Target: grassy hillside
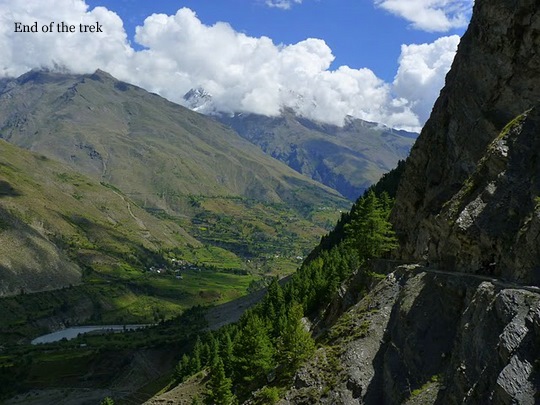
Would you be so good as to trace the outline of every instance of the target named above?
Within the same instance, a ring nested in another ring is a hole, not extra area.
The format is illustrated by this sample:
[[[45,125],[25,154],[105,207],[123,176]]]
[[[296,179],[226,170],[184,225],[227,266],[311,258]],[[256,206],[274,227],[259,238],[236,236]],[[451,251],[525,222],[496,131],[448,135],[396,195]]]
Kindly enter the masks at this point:
[[[73,75],[45,72],[30,72],[17,79],[0,81],[0,136],[9,142],[67,164],[75,170],[119,190],[147,211],[157,216],[178,222],[191,234],[216,247],[231,248],[235,254],[250,258],[257,254],[272,254],[288,246],[289,256],[302,256],[331,224],[339,210],[347,208],[350,204],[335,191],[299,174],[282,163],[266,155],[257,147],[213,120],[177,105],[137,87],[118,81],[104,72],[98,71],[92,75]],[[279,223],[292,225],[280,232],[273,229]]]
[[[223,302],[245,294],[250,282],[259,277],[258,273],[248,272],[244,261],[234,254],[219,247],[205,246],[187,233],[175,220],[152,216],[115,188],[79,174],[67,167],[41,155],[25,151],[4,141],[0,141],[0,296],[20,295],[0,299],[0,334],[13,333],[17,339],[51,328],[63,323],[110,322],[151,322],[170,317],[193,305]],[[64,288],[60,291],[28,294],[32,292]],[[182,264],[172,262],[173,258],[183,260]]]
[[[20,339],[27,330],[32,335],[46,326],[43,319],[58,316],[57,322],[149,322],[170,317],[193,305],[223,302],[245,294],[250,283],[265,275],[290,273],[325,230],[304,218],[296,211],[282,204],[271,204],[242,198],[190,196],[185,203],[188,216],[172,216],[160,211],[154,215],[145,210],[115,187],[79,174],[67,166],[41,155],[23,150],[5,141],[0,141],[0,295],[6,296],[24,293],[16,297],[0,299],[0,333],[20,328],[16,335]],[[330,222],[338,212],[321,210],[314,214],[319,223]],[[64,288],[63,292],[28,294],[32,292]],[[66,313],[67,308],[79,308],[78,313]]]
[[[73,75],[45,72],[30,72],[17,79],[0,81],[0,137],[8,141],[0,143],[0,297],[73,286],[74,291],[63,301],[71,303],[80,293],[95,304],[78,322],[90,320],[147,322],[177,314],[190,305],[222,302],[245,293],[250,283],[265,276],[291,273],[347,204],[346,200],[333,190],[300,175],[215,121],[98,71],[92,75]],[[17,302],[15,313],[27,314],[12,321],[21,323],[62,311],[57,306],[44,312],[34,311],[23,299]],[[13,145],[35,152],[26,152]]]
[[[77,284],[81,281],[84,270],[113,269],[125,266],[143,268],[146,261],[160,250],[186,245],[201,246],[198,242],[172,221],[159,220],[143,210],[131,200],[115,189],[84,176],[42,155],[26,152],[4,141],[0,141],[0,273],[1,293],[6,294],[19,292],[53,288],[64,285]]]
[[[260,149],[217,122],[134,86],[118,81],[104,72],[99,71],[91,75],[72,75],[42,72],[30,72],[15,80],[0,83],[0,136],[12,143],[66,163],[78,171],[115,186],[147,208],[171,210],[181,214],[182,207],[175,204],[175,200],[189,195],[222,196],[240,196],[267,202],[284,202],[296,208],[342,204],[342,200],[337,192],[296,173],[285,165],[262,153]]]
[[[355,200],[371,185],[375,183],[383,174],[394,168],[399,160],[406,158],[417,134],[395,130],[376,124],[356,119],[350,120],[342,127],[320,123],[297,116],[291,111],[285,109],[280,117],[267,117],[254,114],[237,114],[233,116],[223,116],[218,119],[233,129],[246,139],[252,142],[273,157],[282,161],[295,170],[337,190],[351,200]]]

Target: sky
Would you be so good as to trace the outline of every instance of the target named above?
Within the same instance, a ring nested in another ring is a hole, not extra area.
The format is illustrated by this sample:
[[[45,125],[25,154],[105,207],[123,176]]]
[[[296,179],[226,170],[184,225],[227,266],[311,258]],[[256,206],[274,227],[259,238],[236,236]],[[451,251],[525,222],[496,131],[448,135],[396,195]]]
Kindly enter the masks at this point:
[[[418,131],[426,121],[452,62],[460,38],[469,22],[473,0],[114,0],[0,0],[0,77],[16,77],[31,69],[43,68],[89,74],[99,68],[120,79],[140,86],[178,103],[184,103],[183,95],[192,88],[203,88],[212,95],[213,107],[224,113],[247,112],[276,116],[286,106],[301,115],[324,122],[342,125],[347,115],[397,128]],[[38,32],[16,32],[16,22],[32,26],[35,21]],[[75,27],[75,32],[58,32],[57,24],[62,21]],[[81,23],[100,27],[100,32],[79,32]]]

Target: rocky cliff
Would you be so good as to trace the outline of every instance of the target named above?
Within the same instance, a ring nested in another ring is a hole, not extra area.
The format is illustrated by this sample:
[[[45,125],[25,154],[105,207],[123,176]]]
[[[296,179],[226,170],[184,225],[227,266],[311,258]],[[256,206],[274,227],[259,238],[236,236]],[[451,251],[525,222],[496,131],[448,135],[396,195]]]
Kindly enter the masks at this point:
[[[412,150],[399,191],[392,219],[402,243],[401,258],[408,260],[424,260],[453,270],[484,273],[490,272],[511,279],[538,284],[540,280],[539,202],[540,189],[538,153],[538,110],[533,108],[540,100],[540,17],[537,1],[532,0],[477,0],[470,25],[460,44],[454,63],[430,118]]]
[[[472,21],[463,39],[441,95],[406,164],[392,217],[400,242],[397,259],[413,263],[396,268],[367,295],[335,321],[330,320],[316,356],[298,372],[282,403],[373,404],[540,404],[540,160],[537,155],[540,148],[540,23],[537,0],[476,0]],[[348,294],[343,294],[330,308],[343,304]]]
[[[430,270],[417,266],[402,266],[388,276],[367,296],[343,315],[329,330],[313,360],[297,373],[292,389],[286,395],[280,404],[403,404],[534,404],[540,401],[537,390],[540,385],[540,294],[535,290],[523,289],[507,283],[489,281],[480,276]]]

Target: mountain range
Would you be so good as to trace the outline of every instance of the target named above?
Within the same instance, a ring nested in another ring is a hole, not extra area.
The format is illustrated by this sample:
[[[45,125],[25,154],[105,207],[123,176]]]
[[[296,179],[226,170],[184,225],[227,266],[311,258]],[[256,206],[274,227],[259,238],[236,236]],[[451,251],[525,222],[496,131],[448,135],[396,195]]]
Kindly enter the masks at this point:
[[[325,199],[339,201],[339,194],[301,176],[262,153],[254,146],[224,126],[142,89],[117,80],[100,70],[91,75],[74,75],[33,71],[13,80],[4,80],[0,87],[0,132],[2,138],[20,147],[47,155],[97,179],[114,185],[151,207],[174,209],[176,197],[184,195],[209,195],[240,196],[273,202],[308,203],[324,203]]]
[[[352,199],[406,155],[415,135],[358,120],[351,120],[342,128],[306,120],[289,111],[276,118],[251,115],[220,116],[220,122],[175,104],[135,86],[117,80],[99,69],[94,74],[80,75],[42,71],[31,71],[16,79],[0,80],[0,137],[11,144],[36,153],[52,164],[61,163],[65,168],[34,173],[35,166],[25,166],[20,162],[10,164],[33,181],[57,185],[78,184],[75,179],[80,177],[102,189],[107,201],[117,199],[118,209],[125,211],[124,206],[154,214],[151,220],[141,221],[142,214],[130,216],[135,228],[145,229],[147,222],[165,221],[165,229],[175,223],[178,247],[208,245],[226,249],[243,260],[250,257],[279,253],[294,240],[291,257],[306,255],[316,239],[349,204],[341,195]],[[10,277],[3,291],[39,291],[38,284],[29,283],[23,278]],[[42,283],[45,289],[73,283],[81,273],[81,258],[78,265],[70,262],[67,280]],[[192,99],[195,111],[202,102],[211,102],[211,96],[200,89],[195,89],[185,97]],[[89,210],[80,206],[80,220],[107,224],[107,215],[90,218]],[[21,272],[6,249],[5,273]],[[153,252],[171,248],[173,242],[158,239],[151,243]],[[54,220],[39,216],[29,203],[27,207],[40,223],[59,224]],[[276,223],[286,218],[292,226],[285,231],[275,232]],[[83,193],[73,191],[79,205],[88,199]],[[4,181],[17,189],[17,183],[5,172]],[[6,159],[18,153],[6,144]],[[63,212],[64,199],[58,198],[60,205],[52,211]],[[152,238],[135,238],[141,247]],[[107,209],[118,215],[117,208],[107,202]],[[39,195],[34,193],[34,199],[17,201],[39,201]],[[61,273],[57,265],[47,267]],[[291,270],[294,259],[285,266]],[[269,215],[260,215],[261,209]]]
[[[339,126],[318,122],[299,116],[291,109],[284,109],[278,117],[271,117],[248,113],[227,114],[216,111],[212,103],[212,96],[202,88],[190,90],[184,97],[187,106],[196,111],[209,114],[235,131],[241,136],[259,147],[267,154],[285,163],[293,169],[338,191],[344,196],[353,201],[385,173],[396,167],[398,161],[406,158],[418,134],[405,131],[392,129],[380,124],[348,117],[343,126]]]
[[[0,204],[3,219],[0,294],[28,293],[79,284],[94,277],[132,283],[151,267],[160,266],[172,258],[244,274],[243,282],[249,282],[272,262],[274,272],[291,272],[301,256],[306,254],[349,202],[336,191],[298,173],[264,153],[257,147],[216,121],[114,78],[101,70],[88,75],[32,71],[18,78],[0,80],[0,137],[2,141],[2,169],[0,173],[4,191]],[[209,296],[225,297],[223,287],[211,290]],[[228,291],[238,289],[231,280]]]
[[[0,79],[0,314],[0,337],[9,344],[24,343],[39,334],[75,323],[164,323],[197,304],[218,304],[246,294],[248,287],[261,288],[271,276],[290,275],[357,196],[408,153],[416,135],[351,118],[342,128],[307,120],[286,109],[279,118],[240,114],[232,116],[207,116],[168,101],[99,70],[92,74],[75,74],[33,70],[16,79]],[[211,97],[199,88],[192,95],[211,103]],[[193,110],[205,110],[195,103],[190,106]]]

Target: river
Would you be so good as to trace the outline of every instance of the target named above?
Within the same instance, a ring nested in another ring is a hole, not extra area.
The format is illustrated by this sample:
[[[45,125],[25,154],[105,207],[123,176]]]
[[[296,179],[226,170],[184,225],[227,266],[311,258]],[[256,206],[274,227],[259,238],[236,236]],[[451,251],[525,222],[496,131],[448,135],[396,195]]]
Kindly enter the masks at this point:
[[[70,340],[76,338],[80,334],[98,331],[107,332],[121,332],[129,330],[133,330],[149,326],[149,324],[136,324],[134,325],[106,325],[84,326],[79,326],[71,327],[38,337],[30,342],[34,345],[44,343],[50,343],[59,341],[65,338],[65,339]]]

